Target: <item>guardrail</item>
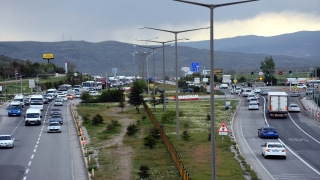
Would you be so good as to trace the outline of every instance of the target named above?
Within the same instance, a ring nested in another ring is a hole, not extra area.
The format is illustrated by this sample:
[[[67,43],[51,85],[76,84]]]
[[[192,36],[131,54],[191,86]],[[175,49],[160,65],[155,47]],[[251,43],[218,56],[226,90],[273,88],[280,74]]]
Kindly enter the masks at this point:
[[[164,131],[155,117],[152,113],[148,106],[144,101],[143,103],[144,107],[148,115],[156,127],[159,131],[162,139],[163,139],[164,143],[167,148],[168,151],[180,174],[182,178],[182,180],[190,180],[191,178],[189,174],[183,164],[178,154],[173,145],[172,145]]]

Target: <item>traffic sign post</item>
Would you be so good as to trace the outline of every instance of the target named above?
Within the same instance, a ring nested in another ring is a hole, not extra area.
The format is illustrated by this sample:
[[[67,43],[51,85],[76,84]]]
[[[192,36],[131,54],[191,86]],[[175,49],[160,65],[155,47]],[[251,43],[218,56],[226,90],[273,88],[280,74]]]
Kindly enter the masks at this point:
[[[229,130],[228,127],[227,127],[225,122],[222,122],[220,126],[217,131],[219,132],[219,135],[222,135],[222,145],[223,143],[223,135],[228,135]]]
[[[233,82],[236,83],[237,83],[237,79],[234,79]]]

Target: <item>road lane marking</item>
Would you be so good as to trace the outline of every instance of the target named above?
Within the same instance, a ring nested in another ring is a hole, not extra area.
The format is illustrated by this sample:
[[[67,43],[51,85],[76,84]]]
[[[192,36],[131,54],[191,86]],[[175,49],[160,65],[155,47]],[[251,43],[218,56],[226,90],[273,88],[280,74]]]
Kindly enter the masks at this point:
[[[279,137],[278,139],[280,142],[281,143],[285,146],[286,146],[286,150],[287,149],[294,155],[302,162],[316,173],[319,175],[320,175],[320,172],[318,171],[305,161],[298,155],[294,152],[286,145],[281,140]],[[267,123],[267,119],[265,115],[265,107],[264,109],[264,115],[265,121],[268,125],[269,127],[268,121]],[[288,113],[290,118],[294,123],[295,125],[295,123],[292,119],[289,113]],[[298,128],[304,132],[300,127],[296,125]],[[264,98],[264,107],[266,103],[265,99]]]
[[[319,144],[320,144],[320,142],[307,133],[299,126],[298,126],[292,118],[289,112],[289,116],[291,120],[295,125],[295,126],[308,136]]]
[[[29,161],[28,166],[30,166],[32,161]]]
[[[32,154],[31,159],[33,159],[34,155],[35,154]]]
[[[246,145],[249,149],[253,156],[254,156],[256,160],[265,171],[271,178],[273,180],[275,180],[271,174],[270,173],[260,161],[254,153],[248,144],[245,138],[244,139],[244,135],[242,129],[242,117],[243,111],[241,111],[240,125],[240,129],[241,135]]]
[[[34,149],[34,152],[36,152],[36,149]]]
[[[28,173],[29,172],[29,168],[28,170],[27,168],[25,173]]]

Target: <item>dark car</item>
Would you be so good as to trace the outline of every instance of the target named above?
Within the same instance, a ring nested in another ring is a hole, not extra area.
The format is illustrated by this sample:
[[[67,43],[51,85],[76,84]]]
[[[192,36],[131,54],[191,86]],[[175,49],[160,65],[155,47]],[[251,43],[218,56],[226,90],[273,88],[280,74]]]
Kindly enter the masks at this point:
[[[187,88],[180,90],[180,92],[193,92],[193,89],[191,88]]]
[[[49,119],[50,124],[52,122],[59,122],[62,126],[63,122],[63,118],[59,115],[58,116],[56,115],[52,116],[51,115],[51,119],[50,117]]]
[[[28,99],[24,99],[24,104],[25,106],[29,106],[30,104],[30,102],[29,97]]]
[[[61,116],[61,109],[53,108],[52,108],[50,112],[50,115],[53,116]]]
[[[266,126],[264,127],[260,127],[262,128],[258,129],[258,137],[263,138],[277,138],[279,137],[278,132],[276,128],[272,126]]]
[[[260,93],[260,95],[264,95],[262,96],[267,95],[268,95],[269,90],[264,90],[262,89]]]

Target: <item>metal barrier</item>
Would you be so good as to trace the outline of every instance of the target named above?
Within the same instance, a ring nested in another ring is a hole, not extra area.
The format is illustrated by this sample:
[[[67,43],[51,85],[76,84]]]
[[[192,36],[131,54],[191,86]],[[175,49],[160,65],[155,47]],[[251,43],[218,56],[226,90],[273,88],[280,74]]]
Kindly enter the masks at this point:
[[[189,174],[183,164],[177,152],[174,147],[169,140],[164,131],[155,117],[145,102],[143,102],[144,107],[148,115],[156,127],[157,129],[158,127],[162,140],[163,138],[164,143],[167,148],[168,151],[180,174],[182,178],[182,180],[191,180],[191,178]]]

